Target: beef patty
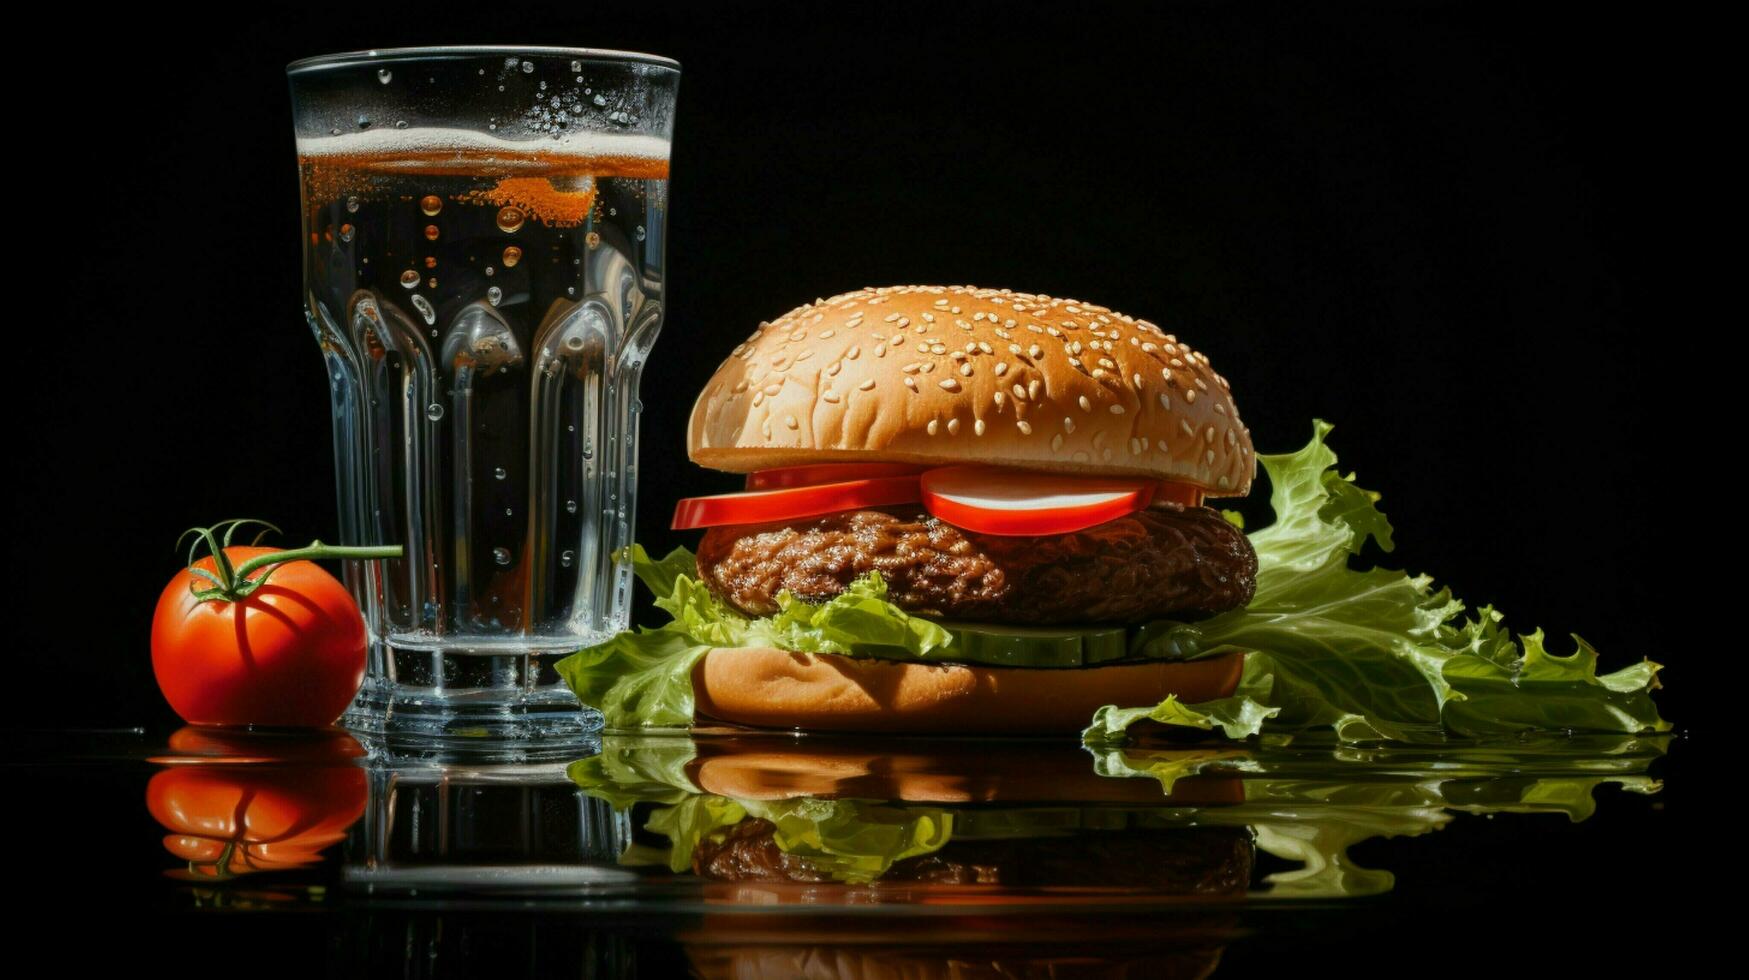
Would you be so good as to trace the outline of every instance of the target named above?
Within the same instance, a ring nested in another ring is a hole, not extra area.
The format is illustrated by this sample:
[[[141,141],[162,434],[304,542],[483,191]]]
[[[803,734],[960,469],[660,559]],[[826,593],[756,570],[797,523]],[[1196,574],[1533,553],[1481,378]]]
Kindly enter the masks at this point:
[[[715,592],[741,611],[758,616],[776,612],[776,594],[786,589],[807,602],[825,602],[868,571],[879,571],[889,586],[888,599],[905,610],[948,618],[1021,624],[1130,623],[1160,618],[1191,619],[1245,605],[1255,590],[1256,556],[1246,536],[1209,507],[1153,506],[1084,530],[1060,535],[1020,537],[979,534],[942,522],[913,506],[844,512],[782,525],[713,527],[706,532],[697,553],[698,572]]]

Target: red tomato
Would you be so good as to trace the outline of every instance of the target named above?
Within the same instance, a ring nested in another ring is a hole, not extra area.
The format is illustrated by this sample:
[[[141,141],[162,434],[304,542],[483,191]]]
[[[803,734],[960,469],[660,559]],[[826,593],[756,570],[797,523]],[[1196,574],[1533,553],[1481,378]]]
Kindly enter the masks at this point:
[[[746,490],[764,490],[806,486],[866,479],[920,474],[926,467],[917,465],[896,463],[870,463],[866,464],[819,464],[764,470],[748,474],[745,485]]]
[[[157,606],[152,627],[152,654],[155,677],[172,708],[189,723],[211,725],[324,726],[335,721],[354,697],[364,677],[367,633],[359,610],[343,584],[311,561],[298,560],[279,565],[269,581],[240,602],[196,600],[190,587],[206,588],[211,584],[185,568],[165,587]],[[223,549],[234,566],[281,549],[238,546]],[[208,555],[193,566],[215,573],[214,559]]]
[[[1151,503],[1171,502],[1187,507],[1202,507],[1203,495],[1201,489],[1191,485],[1167,481],[1159,481],[1155,487]]]
[[[842,511],[917,502],[919,498],[918,476],[907,475],[856,480],[844,482],[682,499],[677,505],[671,527],[678,530],[724,525],[759,524],[834,513]]]
[[[921,476],[922,505],[938,519],[970,531],[994,535],[1025,536],[1063,534],[1087,528],[1145,508],[1151,501],[1158,482],[1141,478],[1086,477],[979,466],[956,466],[932,469]]]

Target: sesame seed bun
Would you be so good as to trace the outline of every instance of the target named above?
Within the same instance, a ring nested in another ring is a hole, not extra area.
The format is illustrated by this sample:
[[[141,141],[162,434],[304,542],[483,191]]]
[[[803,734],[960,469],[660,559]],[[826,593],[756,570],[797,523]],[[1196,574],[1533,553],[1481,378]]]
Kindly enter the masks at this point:
[[[975,287],[897,286],[841,294],[795,310],[759,328],[717,369],[694,406],[688,429],[689,456],[700,465],[735,472],[828,462],[982,463],[1046,470],[1167,479],[1200,487],[1210,496],[1245,495],[1255,475],[1255,455],[1225,381],[1203,355],[1151,323],[1082,301]]]
[[[986,734],[1061,734],[1081,731],[1103,705],[1139,706],[1156,704],[1171,694],[1192,703],[1230,696],[1239,682],[1243,661],[1239,653],[1190,662],[1153,661],[1076,669],[1004,668],[865,659],[826,654],[810,654],[763,648],[713,648],[694,667],[695,716],[749,726],[824,731]]]

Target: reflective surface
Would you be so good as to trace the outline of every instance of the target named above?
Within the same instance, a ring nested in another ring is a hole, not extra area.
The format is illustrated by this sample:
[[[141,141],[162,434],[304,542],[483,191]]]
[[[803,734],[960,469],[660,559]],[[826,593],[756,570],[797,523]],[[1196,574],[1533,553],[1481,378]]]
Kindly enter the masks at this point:
[[[12,740],[11,791],[38,811],[33,840],[101,841],[101,847],[21,847],[23,867],[78,913],[126,910],[117,928],[163,929],[214,954],[268,955],[277,968],[408,975],[761,976],[1197,976],[1343,964],[1363,974],[1512,968],[1503,951],[1533,925],[1569,965],[1659,961],[1658,946],[1618,941],[1596,925],[1631,912],[1640,931],[1678,924],[1684,861],[1661,857],[1685,833],[1666,805],[1683,790],[1666,782],[1689,748],[1668,738],[1552,739],[1426,749],[1347,748],[1326,744],[1167,743],[1096,753],[1054,741],[856,740],[718,734],[691,738],[611,738],[587,757],[525,761],[394,755],[345,735],[238,735],[186,729],[172,733],[62,733]]]

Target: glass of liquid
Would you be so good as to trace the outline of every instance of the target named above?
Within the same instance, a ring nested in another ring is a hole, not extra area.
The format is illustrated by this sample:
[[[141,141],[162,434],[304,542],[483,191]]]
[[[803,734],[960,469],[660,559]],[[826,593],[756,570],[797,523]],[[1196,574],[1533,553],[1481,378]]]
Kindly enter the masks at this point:
[[[599,715],[580,705],[551,668],[554,662],[627,626],[631,575],[614,555],[632,541],[640,376],[663,316],[669,153],[679,65],[659,56],[585,49],[442,47],[346,53],[301,60],[289,66],[301,192],[306,315],[328,369],[342,542],[404,546],[402,559],[348,562],[344,576],[366,617],[371,643],[366,679],[343,723],[361,733],[443,739],[580,739],[599,729]]]

